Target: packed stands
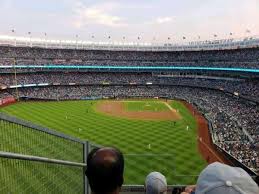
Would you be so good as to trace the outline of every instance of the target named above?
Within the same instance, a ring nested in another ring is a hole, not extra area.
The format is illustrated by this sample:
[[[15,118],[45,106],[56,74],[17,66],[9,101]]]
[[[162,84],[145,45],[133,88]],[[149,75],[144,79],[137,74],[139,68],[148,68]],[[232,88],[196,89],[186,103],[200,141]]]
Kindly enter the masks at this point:
[[[78,50],[56,49],[31,48],[27,47],[2,47],[0,49],[0,64],[5,66],[14,64],[21,65],[67,65],[102,66],[176,66],[190,66],[213,67],[228,67],[251,68],[258,68],[259,64],[258,60],[259,56],[259,49],[255,48],[224,50],[200,51],[186,51],[164,52],[159,52],[115,51],[100,51]]]
[[[209,77],[198,77],[194,75],[187,77],[181,77],[174,75],[170,76],[166,76],[152,75],[152,73],[99,73],[95,72],[91,73],[77,72],[51,72],[53,73],[45,72],[41,73],[29,73],[17,74],[15,79],[14,74],[2,74],[0,78],[0,83],[8,86],[17,85],[35,84],[46,83],[53,84],[57,83],[63,85],[68,85],[71,83],[82,85],[87,84],[144,84],[149,83],[163,85],[180,85],[198,87],[212,88],[217,89],[224,89],[224,90],[232,93],[236,92],[240,95],[259,99],[259,83],[255,81],[252,81],[244,79],[232,79]]]
[[[166,86],[162,87],[152,86],[51,86],[53,87],[35,88],[24,88],[20,90],[20,96],[39,99],[65,100],[70,99],[81,99],[93,97],[123,97],[131,95],[136,96],[154,97],[159,96],[167,96],[171,98],[183,99],[193,104],[196,104],[199,108],[213,124],[214,130],[218,144],[226,151],[237,158],[240,161],[255,171],[258,171],[259,163],[258,151],[259,133],[259,109],[258,105],[250,104],[243,100],[231,96],[219,91],[201,88],[193,88],[178,86]]]
[[[221,75],[208,75],[201,71],[199,75],[194,73],[189,75],[167,72],[124,71],[112,72],[107,70],[102,72],[97,68],[91,72],[67,69],[59,70],[53,70],[49,69],[40,71],[33,68],[28,68],[16,74],[16,65],[40,65],[44,66],[53,65],[112,66],[171,66],[224,67],[247,68],[255,69],[259,67],[259,48],[234,49],[230,50],[190,51],[154,52],[134,51],[112,51],[90,50],[48,49],[41,48],[17,47],[12,47],[0,46],[0,66],[4,66],[1,70],[0,83],[5,89],[0,90],[0,98],[2,99],[10,95],[26,99],[59,100],[84,99],[110,97],[165,97],[185,100],[197,106],[200,110],[212,124],[213,128],[213,136],[217,144],[228,153],[255,172],[259,172],[259,158],[258,154],[259,146],[259,101],[259,84],[256,73],[244,76],[239,76],[237,72]],[[12,69],[4,69],[10,65]]]

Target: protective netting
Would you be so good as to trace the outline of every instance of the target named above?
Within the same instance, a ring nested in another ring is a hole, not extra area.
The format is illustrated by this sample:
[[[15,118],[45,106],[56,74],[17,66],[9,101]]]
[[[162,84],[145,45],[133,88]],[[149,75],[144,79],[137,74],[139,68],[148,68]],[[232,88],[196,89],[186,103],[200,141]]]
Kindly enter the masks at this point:
[[[84,193],[85,181],[84,168],[79,166],[79,167],[67,165],[44,163],[46,162],[31,161],[29,158],[26,160],[13,159],[0,157],[0,193],[17,193],[21,194],[34,193]],[[6,120],[0,117],[0,151],[15,154],[29,155],[33,156],[65,161],[69,162],[84,163],[84,143],[78,141],[74,141],[61,135],[54,135],[46,131],[35,128],[31,125],[22,125],[19,123],[11,122],[10,119]]]
[[[58,194],[56,193],[69,194],[74,193],[78,194],[83,193],[84,184],[83,175],[83,169],[79,167],[64,166],[62,165],[44,163],[28,161],[12,159],[8,159],[0,158],[0,193],[22,194],[35,193],[39,194],[42,193],[49,193]]]
[[[44,132],[28,127],[6,121],[0,119],[0,149],[1,151],[17,153],[21,154],[37,156],[50,158],[54,159],[65,160],[76,162],[83,162],[83,144],[78,142],[73,141],[60,137],[48,134],[49,133]]]

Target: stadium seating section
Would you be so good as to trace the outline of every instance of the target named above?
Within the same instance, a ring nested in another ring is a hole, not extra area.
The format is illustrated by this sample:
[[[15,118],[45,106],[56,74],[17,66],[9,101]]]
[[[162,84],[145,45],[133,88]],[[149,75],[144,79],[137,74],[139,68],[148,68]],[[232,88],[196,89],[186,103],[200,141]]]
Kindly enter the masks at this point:
[[[160,74],[152,72],[100,72],[97,68],[95,72],[72,71],[67,70],[51,71],[37,71],[29,68],[21,73],[14,75],[13,70],[9,70],[1,69],[0,85],[9,88],[0,90],[0,99],[17,95],[17,91],[9,87],[15,85],[21,85],[18,93],[20,97],[36,99],[66,100],[69,99],[84,99],[92,97],[115,97],[134,96],[153,97],[164,96],[177,99],[183,99],[197,106],[202,113],[210,120],[213,126],[213,134],[218,145],[227,152],[255,172],[259,172],[259,158],[258,154],[259,146],[259,84],[258,79],[254,79],[253,75],[243,77],[232,75],[229,79],[228,75],[222,76],[195,74],[189,75],[177,72]],[[209,67],[229,67],[259,69],[259,48],[213,51],[190,51],[168,52],[137,52],[109,51],[95,51],[29,48],[0,47],[0,66],[17,65],[61,65],[136,66],[186,66]],[[30,87],[29,84],[44,84],[44,86],[38,86]],[[27,87],[22,87],[22,85],[27,85]]]

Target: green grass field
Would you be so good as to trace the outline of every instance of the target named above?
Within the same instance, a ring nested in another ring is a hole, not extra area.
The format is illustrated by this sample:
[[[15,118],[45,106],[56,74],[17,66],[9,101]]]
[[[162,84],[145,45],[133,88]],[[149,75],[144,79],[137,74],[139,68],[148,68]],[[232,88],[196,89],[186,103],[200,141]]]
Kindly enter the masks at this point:
[[[190,184],[194,183],[196,179],[192,175],[198,175],[206,164],[200,155],[197,148],[197,136],[196,132],[197,126],[195,119],[184,105],[180,102],[172,101],[170,106],[178,110],[183,119],[177,121],[175,127],[171,121],[148,121],[128,119],[109,116],[96,111],[96,103],[99,101],[66,101],[64,102],[21,102],[1,109],[0,111],[17,117],[58,131],[84,140],[88,140],[94,143],[106,146],[114,146],[120,148],[124,154],[126,163],[125,174],[125,184],[143,184],[147,174],[152,171],[159,171],[165,175],[169,184]],[[136,102],[125,102],[127,111],[169,111],[168,107],[163,103],[154,100],[142,101]],[[186,128],[187,125],[191,127],[187,132]]]

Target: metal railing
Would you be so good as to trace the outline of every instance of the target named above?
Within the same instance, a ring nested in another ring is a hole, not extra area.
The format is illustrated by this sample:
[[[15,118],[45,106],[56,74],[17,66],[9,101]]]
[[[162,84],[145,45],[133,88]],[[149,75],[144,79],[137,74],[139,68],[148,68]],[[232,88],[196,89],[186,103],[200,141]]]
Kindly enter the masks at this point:
[[[128,185],[123,186],[121,190],[121,194],[129,194],[127,193],[134,194],[143,194],[147,193],[145,191],[145,186],[143,185]],[[187,185],[168,185],[167,188],[167,193],[178,194],[182,193],[184,190],[186,186]]]
[[[0,185],[1,183],[0,193],[90,193],[84,171],[86,164],[86,160],[89,149],[89,143],[65,135],[33,124],[19,119],[8,116],[4,114],[0,113]]]

